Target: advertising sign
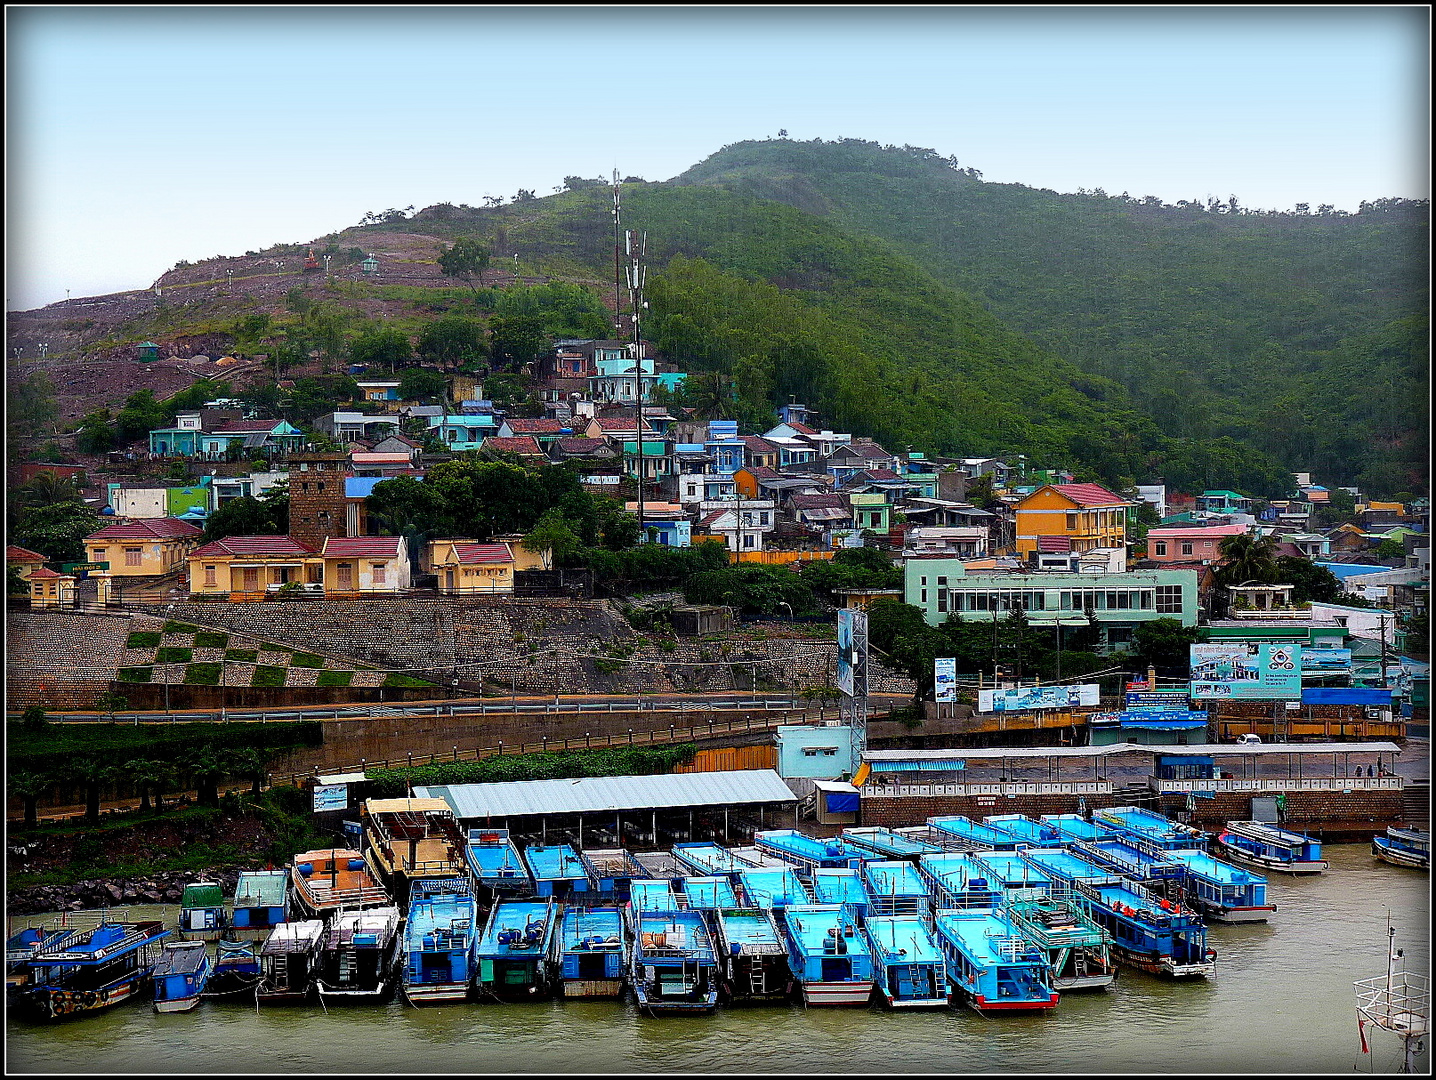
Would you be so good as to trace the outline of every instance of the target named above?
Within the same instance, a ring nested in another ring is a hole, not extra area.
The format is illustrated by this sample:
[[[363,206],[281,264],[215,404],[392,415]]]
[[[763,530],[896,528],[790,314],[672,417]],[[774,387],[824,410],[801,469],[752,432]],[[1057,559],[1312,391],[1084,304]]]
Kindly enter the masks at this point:
[[[1333,674],[1349,674],[1352,666],[1352,650],[1345,648],[1303,648],[1301,655],[1301,670],[1306,673]]]
[[[836,683],[839,690],[850,697],[854,696],[854,672],[856,661],[855,630],[859,618],[866,619],[866,613],[851,609],[838,610]]]
[[[313,812],[317,813],[327,811],[342,810],[348,807],[348,784],[335,784],[333,785],[316,785],[313,789]]]
[[[979,691],[979,711],[984,712],[1011,712],[1099,705],[1100,701],[1100,688],[1098,684],[1081,684],[1068,686],[1041,686]]]
[[[108,560],[98,562],[77,562],[61,564],[61,572],[67,574],[79,571],[107,571],[111,568]]]
[[[939,703],[956,703],[956,663],[955,658],[939,658],[934,659],[935,700]]]
[[[1125,698],[1127,709],[1142,709],[1152,711],[1186,711],[1190,704],[1188,691],[1184,690],[1158,691],[1127,692]]]
[[[1222,644],[1195,644],[1190,647],[1191,671],[1191,697],[1195,700],[1271,700],[1300,699],[1301,693],[1302,647],[1294,644],[1265,644],[1226,643]]]

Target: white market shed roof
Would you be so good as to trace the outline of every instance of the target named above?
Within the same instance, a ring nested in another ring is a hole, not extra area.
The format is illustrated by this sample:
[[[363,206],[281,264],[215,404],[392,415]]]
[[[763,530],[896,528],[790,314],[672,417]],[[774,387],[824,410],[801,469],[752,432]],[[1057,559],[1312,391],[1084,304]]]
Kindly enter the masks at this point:
[[[416,796],[444,798],[460,819],[597,812],[743,804],[792,803],[798,799],[774,770],[744,770],[720,772],[581,778],[422,787],[414,787]]]

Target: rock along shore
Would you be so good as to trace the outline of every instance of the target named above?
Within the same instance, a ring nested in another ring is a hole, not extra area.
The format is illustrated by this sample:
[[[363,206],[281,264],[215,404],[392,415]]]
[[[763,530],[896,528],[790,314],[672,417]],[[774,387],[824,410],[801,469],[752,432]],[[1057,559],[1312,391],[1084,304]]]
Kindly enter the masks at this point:
[[[41,885],[18,890],[9,895],[6,906],[9,914],[26,916],[55,912],[88,910],[136,905],[179,904],[185,885],[199,881],[208,881],[218,883],[226,897],[233,897],[239,874],[238,869],[196,872],[162,872],[139,879],[86,879],[70,885]]]

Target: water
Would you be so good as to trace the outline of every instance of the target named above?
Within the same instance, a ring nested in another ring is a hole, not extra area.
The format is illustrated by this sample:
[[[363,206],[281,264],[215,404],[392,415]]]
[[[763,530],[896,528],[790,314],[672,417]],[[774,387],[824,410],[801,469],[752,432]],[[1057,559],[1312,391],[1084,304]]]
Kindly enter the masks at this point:
[[[1429,875],[1376,862],[1364,844],[1326,847],[1332,868],[1324,875],[1299,880],[1270,874],[1269,899],[1278,909],[1270,923],[1211,927],[1208,941],[1219,952],[1216,981],[1173,983],[1125,968],[1108,993],[1066,995],[1050,1015],[989,1019],[966,1009],[915,1013],[778,1006],[727,1007],[708,1017],[653,1019],[626,1003],[598,1002],[462,1005],[418,1009],[399,1000],[384,1007],[272,1007],[206,1002],[189,1014],[156,1015],[148,1004],[122,1005],[98,1015],[49,1026],[7,1019],[6,1071],[24,1073],[541,1073],[728,1072],[785,1074],[866,1072],[1257,1073],[1392,1072],[1399,1070],[1403,1044],[1392,1035],[1367,1033],[1373,1054],[1361,1056],[1352,983],[1385,973],[1388,911],[1409,971],[1429,972]],[[132,910],[173,920],[174,907]],[[1429,1048],[1417,1063],[1429,1071]]]

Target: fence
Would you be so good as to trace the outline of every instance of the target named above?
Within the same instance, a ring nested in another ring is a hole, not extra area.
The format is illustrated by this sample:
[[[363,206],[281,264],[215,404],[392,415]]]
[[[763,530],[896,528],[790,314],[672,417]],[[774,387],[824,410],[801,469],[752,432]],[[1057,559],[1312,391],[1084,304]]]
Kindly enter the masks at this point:
[[[1345,777],[1246,779],[1168,780],[1149,776],[1148,785],[1160,794],[1179,794],[1190,792],[1338,791],[1365,790],[1401,790],[1404,782],[1401,776],[1359,777]]]
[[[1113,784],[1106,781],[1088,781],[1084,782],[1027,782],[928,784],[868,785],[861,790],[863,798],[992,795],[1042,794],[1071,795],[1109,795],[1114,789]]]

